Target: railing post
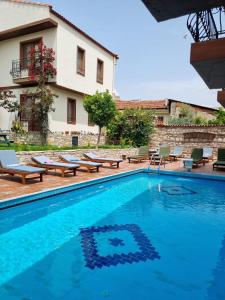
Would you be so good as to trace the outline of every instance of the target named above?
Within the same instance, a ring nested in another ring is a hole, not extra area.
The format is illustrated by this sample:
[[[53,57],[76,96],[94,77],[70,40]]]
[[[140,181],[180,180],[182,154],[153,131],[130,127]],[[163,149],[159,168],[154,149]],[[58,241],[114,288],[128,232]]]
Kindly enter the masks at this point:
[[[199,42],[199,19],[200,15],[199,11],[196,15],[196,37],[195,41],[198,42]]]

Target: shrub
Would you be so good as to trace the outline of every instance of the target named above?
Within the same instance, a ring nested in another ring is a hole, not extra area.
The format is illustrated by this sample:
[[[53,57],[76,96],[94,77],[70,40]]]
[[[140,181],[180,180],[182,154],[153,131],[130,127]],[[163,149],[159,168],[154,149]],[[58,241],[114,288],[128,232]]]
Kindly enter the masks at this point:
[[[115,144],[129,144],[133,146],[138,147],[142,145],[147,145],[149,142],[149,135],[153,132],[154,126],[154,117],[152,112],[142,109],[127,109],[122,112],[118,112],[116,116],[112,122],[111,121],[107,129],[107,135],[110,141]]]

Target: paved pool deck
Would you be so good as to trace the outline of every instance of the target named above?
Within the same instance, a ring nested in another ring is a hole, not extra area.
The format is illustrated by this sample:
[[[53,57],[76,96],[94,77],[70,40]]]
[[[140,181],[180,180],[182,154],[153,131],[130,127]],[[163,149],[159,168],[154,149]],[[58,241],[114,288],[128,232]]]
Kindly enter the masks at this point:
[[[58,174],[60,173],[51,172],[43,177],[43,182],[39,182],[38,180],[29,180],[26,185],[21,184],[21,178],[16,176],[0,175],[0,201],[3,201],[13,197],[17,197],[33,193],[45,191],[49,189],[66,186],[74,183],[78,183],[89,180],[117,174],[123,172],[134,170],[141,168],[146,168],[149,166],[148,162],[136,163],[129,163],[124,161],[120,165],[120,169],[106,167],[100,168],[100,172],[96,173],[97,172],[89,173],[85,170],[81,171],[77,171],[77,176],[66,175],[64,179]],[[225,170],[217,171],[213,171],[212,163],[208,163],[204,166],[201,166],[192,170],[192,172],[197,173],[201,173],[213,175],[221,175],[225,176]],[[161,167],[162,170],[169,170],[184,171],[182,161],[177,161],[175,162],[171,162],[166,164],[165,169],[162,165]],[[159,168],[156,166],[151,166],[151,168]]]

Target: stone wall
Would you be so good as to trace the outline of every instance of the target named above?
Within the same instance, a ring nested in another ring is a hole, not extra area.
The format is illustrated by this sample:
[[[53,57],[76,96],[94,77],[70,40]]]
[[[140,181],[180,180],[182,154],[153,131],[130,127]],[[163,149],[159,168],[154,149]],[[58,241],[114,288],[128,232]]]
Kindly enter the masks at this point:
[[[150,148],[155,148],[162,144],[166,144],[170,146],[171,150],[176,146],[183,145],[184,147],[184,155],[190,156],[192,149],[196,147],[198,148],[207,147],[213,147],[213,155],[215,159],[217,156],[217,150],[220,146],[225,148],[225,126],[196,126],[198,125],[190,126],[171,126],[159,126],[155,129],[155,133],[151,137],[150,144]]]
[[[28,163],[32,161],[32,159],[31,161],[32,156],[36,156],[43,155],[55,160],[59,160],[59,156],[64,154],[68,154],[73,155],[80,158],[83,157],[83,153],[88,152],[93,152],[99,156],[103,157],[122,158],[122,154],[123,155],[129,156],[137,154],[138,150],[139,149],[133,148],[129,148],[127,149],[98,149],[89,150],[91,149],[86,150],[82,149],[74,150],[56,151],[52,150],[46,151],[34,151],[36,152],[31,151],[27,151],[17,152],[17,155],[20,160],[20,162],[24,162]]]
[[[78,139],[78,146],[96,145],[97,141],[98,135],[90,133],[75,132],[69,133],[57,132],[55,133],[49,133],[48,138],[48,144],[53,145],[62,146],[66,146],[71,147],[72,145],[72,137],[77,135]],[[27,144],[40,145],[41,143],[41,138],[39,132],[30,132],[24,135],[17,135],[14,133],[10,132],[9,135],[10,140],[12,140],[16,143],[21,144]],[[100,144],[105,144],[105,137],[103,134],[101,137]]]

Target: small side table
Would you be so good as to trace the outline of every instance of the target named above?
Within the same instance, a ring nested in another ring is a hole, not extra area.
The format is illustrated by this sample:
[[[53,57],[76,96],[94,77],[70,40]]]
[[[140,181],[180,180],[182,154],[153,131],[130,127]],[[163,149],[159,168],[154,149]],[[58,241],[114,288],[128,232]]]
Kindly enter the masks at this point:
[[[188,172],[191,172],[193,165],[193,159],[189,158],[186,158],[182,159],[184,167]]]

